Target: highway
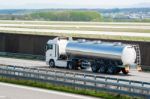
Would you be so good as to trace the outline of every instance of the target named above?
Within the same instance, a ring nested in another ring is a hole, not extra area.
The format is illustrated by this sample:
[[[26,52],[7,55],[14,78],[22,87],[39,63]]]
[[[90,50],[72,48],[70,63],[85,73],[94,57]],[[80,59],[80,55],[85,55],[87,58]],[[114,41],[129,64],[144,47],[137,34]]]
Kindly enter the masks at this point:
[[[16,33],[28,34],[35,33],[35,34],[37,33],[42,33],[46,35],[50,35],[51,33],[54,34],[52,33],[59,34],[74,34],[89,35],[99,35],[114,36],[120,36],[135,37],[148,37],[146,38],[150,37],[150,33],[144,33],[128,32],[115,32],[99,31],[88,31],[72,30],[60,30],[44,29],[35,29],[19,28],[12,28],[0,27],[0,31],[3,32],[12,33],[16,32],[14,33],[18,32]],[[43,34],[39,34],[41,35]]]
[[[24,28],[28,27],[32,28],[33,27],[43,27],[41,28],[45,27],[49,28],[47,27],[51,28],[49,27],[53,27],[60,28],[58,27],[69,28],[78,28],[76,29],[81,28],[109,28],[112,29],[110,28],[114,29],[112,28],[119,29],[140,29],[138,28],[142,29],[146,29],[150,30],[150,26],[118,26],[106,25],[108,26],[102,25],[58,25],[60,24],[54,25],[43,25],[37,24],[39,25],[33,24],[0,24],[0,27],[20,27]]]
[[[141,23],[135,22],[80,22],[66,21],[25,21],[17,20],[19,21],[15,20],[0,20],[0,23],[7,24],[15,24],[13,23],[20,24],[40,24],[38,23],[43,24],[64,24],[62,25],[67,24],[79,24],[77,25],[81,24],[79,25],[86,25],[84,24],[91,25],[130,25],[143,26],[143,25],[146,26],[150,26],[150,23],[145,23],[139,22]]]
[[[49,69],[53,70],[66,71],[66,69],[64,68],[48,68],[48,67],[45,62],[45,61],[28,60],[22,59],[18,59],[6,58],[0,57],[0,64],[11,65],[26,67],[32,67],[42,69],[51,70]],[[139,72],[135,70],[131,70],[129,74],[127,75],[125,75],[121,73],[117,75],[102,74],[100,73],[93,73],[89,70],[81,70],[83,71],[79,70],[71,70],[71,72],[76,72],[80,73],[83,72],[81,73],[93,74],[102,76],[107,77],[118,78],[120,79],[133,80],[139,81],[150,82],[149,76],[150,78],[150,73],[146,72]],[[69,71],[68,69],[67,71]]]
[[[20,59],[8,58],[0,57],[0,64],[11,65],[15,66],[28,67],[42,67],[43,65],[43,67],[47,66],[45,62],[44,61],[30,60]]]
[[[42,89],[29,87],[17,85],[12,84],[0,83],[0,99],[95,99],[97,98],[85,96],[72,94],[68,93],[55,91]]]

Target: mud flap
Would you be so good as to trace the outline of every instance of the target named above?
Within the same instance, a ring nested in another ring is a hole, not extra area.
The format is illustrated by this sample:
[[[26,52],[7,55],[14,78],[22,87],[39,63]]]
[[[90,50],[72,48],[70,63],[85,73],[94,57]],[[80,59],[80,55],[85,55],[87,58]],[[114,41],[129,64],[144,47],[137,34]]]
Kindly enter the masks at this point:
[[[125,71],[129,72],[130,68],[130,66],[128,65],[125,66]]]
[[[141,66],[139,64],[137,67],[137,71],[141,72],[142,70]]]

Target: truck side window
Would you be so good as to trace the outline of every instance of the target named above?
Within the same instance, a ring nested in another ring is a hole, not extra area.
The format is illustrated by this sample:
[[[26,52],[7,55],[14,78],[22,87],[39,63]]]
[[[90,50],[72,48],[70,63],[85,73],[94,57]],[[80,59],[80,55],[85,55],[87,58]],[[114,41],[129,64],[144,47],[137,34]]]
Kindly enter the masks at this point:
[[[51,44],[47,44],[46,47],[47,50],[52,49],[53,49],[53,45]]]

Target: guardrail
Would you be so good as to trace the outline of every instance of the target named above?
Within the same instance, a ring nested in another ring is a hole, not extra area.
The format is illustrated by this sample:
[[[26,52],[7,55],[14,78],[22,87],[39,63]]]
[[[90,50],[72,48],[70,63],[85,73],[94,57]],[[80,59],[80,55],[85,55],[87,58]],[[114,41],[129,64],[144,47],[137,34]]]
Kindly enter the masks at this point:
[[[5,77],[17,78],[31,80],[43,82],[62,85],[74,87],[74,88],[91,89],[97,91],[105,91],[114,92],[122,94],[127,94],[127,95],[144,97],[145,98],[150,99],[150,83],[146,82],[135,81],[129,80],[120,79],[112,78],[108,77],[96,76],[93,74],[76,73],[67,71],[66,73],[66,71],[50,70],[45,70],[33,68],[24,67],[8,66],[0,66],[0,76]]]

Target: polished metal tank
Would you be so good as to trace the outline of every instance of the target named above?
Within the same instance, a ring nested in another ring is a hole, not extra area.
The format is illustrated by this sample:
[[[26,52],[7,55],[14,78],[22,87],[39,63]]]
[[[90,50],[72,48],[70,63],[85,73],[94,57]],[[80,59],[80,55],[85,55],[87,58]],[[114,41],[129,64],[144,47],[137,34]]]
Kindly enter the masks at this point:
[[[80,56],[85,57],[87,56],[96,57],[109,59],[113,59],[120,60],[122,61],[124,65],[130,65],[134,64],[134,63],[136,59],[136,52],[134,48],[130,45],[126,45],[119,43],[107,43],[102,42],[98,41],[100,42],[83,41],[79,42],[81,41],[69,41],[66,46],[66,53],[69,54],[76,56]]]

